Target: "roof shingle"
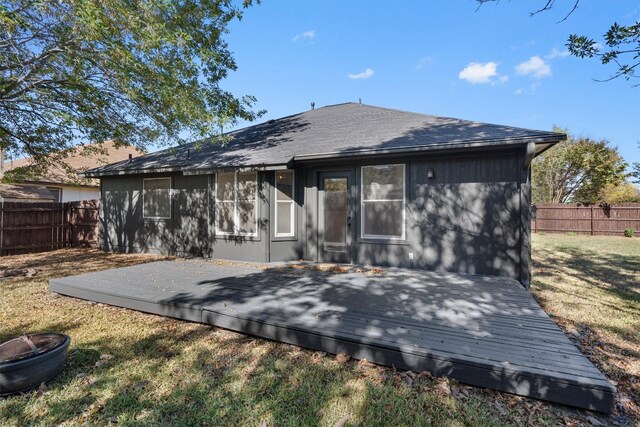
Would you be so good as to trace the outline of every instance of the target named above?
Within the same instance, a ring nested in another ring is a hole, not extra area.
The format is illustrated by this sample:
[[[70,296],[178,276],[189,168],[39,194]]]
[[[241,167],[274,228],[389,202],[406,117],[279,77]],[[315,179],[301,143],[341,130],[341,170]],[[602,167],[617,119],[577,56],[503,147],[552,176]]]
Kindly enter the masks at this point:
[[[227,144],[201,143],[198,149],[194,144],[168,149],[138,157],[131,162],[125,161],[97,168],[88,172],[87,176],[178,170],[189,172],[241,167],[262,167],[284,165],[310,158],[326,158],[349,155],[364,155],[390,151],[406,151],[424,149],[442,149],[475,145],[490,145],[523,144],[529,142],[558,142],[566,137],[562,134],[553,132],[532,130],[408,112],[353,103],[347,103],[328,106],[281,118],[234,131],[229,134],[231,140]]]

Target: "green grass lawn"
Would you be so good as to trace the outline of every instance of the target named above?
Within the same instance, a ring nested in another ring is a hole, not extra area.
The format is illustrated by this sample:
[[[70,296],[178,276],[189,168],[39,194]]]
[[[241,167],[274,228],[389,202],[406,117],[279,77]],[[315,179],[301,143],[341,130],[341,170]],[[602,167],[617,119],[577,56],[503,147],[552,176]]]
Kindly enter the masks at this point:
[[[106,254],[95,251],[71,250],[0,258],[0,270],[9,267],[30,267],[39,270],[34,278],[0,279],[0,340],[26,332],[61,331],[73,337],[64,372],[48,384],[47,391],[0,399],[0,424],[5,425],[158,425],[320,425],[324,426],[345,425],[543,425],[588,424],[594,417],[602,423],[637,420],[637,394],[640,308],[639,285],[640,239],[590,238],[546,235],[534,237],[534,295],[561,326],[568,329],[591,359],[625,390],[620,412],[610,417],[456,383],[447,379],[402,372],[364,362],[346,361],[334,356],[243,335],[208,326],[184,322],[49,294],[46,284],[49,278],[157,260],[151,256]]]

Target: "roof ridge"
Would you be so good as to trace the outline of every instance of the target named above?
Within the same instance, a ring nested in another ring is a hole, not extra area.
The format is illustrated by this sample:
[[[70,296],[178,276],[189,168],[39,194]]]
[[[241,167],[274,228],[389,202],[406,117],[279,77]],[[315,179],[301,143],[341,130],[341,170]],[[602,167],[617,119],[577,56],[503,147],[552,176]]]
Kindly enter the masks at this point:
[[[326,108],[339,106],[346,105],[350,104],[361,105],[352,101],[348,101],[346,102],[339,103],[333,104],[328,104],[321,107],[317,108],[318,109]],[[313,110],[308,110],[310,111],[314,111],[315,109]]]
[[[494,123],[468,119],[445,116],[415,112],[393,108],[384,107],[368,104],[356,104],[378,109],[416,115],[430,117],[434,118],[454,120],[460,122],[473,123],[495,127],[510,127],[516,129],[520,129],[528,131],[531,131],[532,129],[521,127],[522,126],[504,125]],[[541,131],[539,132],[552,133],[560,133],[553,131]]]
[[[393,111],[401,113],[428,117],[446,119],[455,120],[461,122],[477,123],[486,124],[490,124],[492,123],[481,122],[473,120],[458,118],[454,117],[431,114],[424,113],[412,111],[404,110],[396,108],[391,108],[368,104],[359,104],[361,105],[373,108],[389,111]],[[507,125],[497,125],[500,126],[509,126]]]

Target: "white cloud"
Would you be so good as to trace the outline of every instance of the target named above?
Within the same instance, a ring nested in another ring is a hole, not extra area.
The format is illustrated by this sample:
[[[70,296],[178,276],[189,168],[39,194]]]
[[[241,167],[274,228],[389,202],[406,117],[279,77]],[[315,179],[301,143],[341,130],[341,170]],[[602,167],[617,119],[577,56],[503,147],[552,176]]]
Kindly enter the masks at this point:
[[[367,69],[360,73],[354,74],[349,74],[346,76],[350,79],[367,79],[373,76],[374,72],[371,68],[367,68]]]
[[[514,92],[515,93],[513,94],[520,95],[523,93],[523,89],[519,88],[515,90]]]
[[[425,56],[419,60],[415,66],[416,69],[421,69],[425,66],[429,64],[433,61],[431,57],[427,56]]]
[[[516,74],[521,75],[529,75],[537,79],[539,79],[551,75],[551,66],[538,56],[534,56],[530,58],[530,59],[519,64],[515,68]]]
[[[554,47],[549,54],[545,55],[545,58],[550,59],[562,58],[566,57],[570,55],[570,52],[567,50],[560,50]]]
[[[300,40],[312,40],[314,39],[316,35],[315,30],[310,30],[303,32],[294,36],[291,40],[293,41],[291,42],[296,42]]]
[[[498,76],[497,69],[497,64],[494,62],[480,63],[472,62],[458,74],[459,79],[465,80],[470,83],[475,84],[482,84],[493,83],[492,78]]]

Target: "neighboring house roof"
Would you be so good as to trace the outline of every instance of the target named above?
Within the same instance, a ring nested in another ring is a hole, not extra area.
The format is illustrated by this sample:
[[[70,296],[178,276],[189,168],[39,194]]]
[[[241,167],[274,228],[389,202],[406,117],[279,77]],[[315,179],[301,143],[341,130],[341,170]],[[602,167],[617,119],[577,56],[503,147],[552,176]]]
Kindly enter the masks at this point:
[[[128,159],[130,154],[134,157],[144,154],[140,149],[129,146],[116,147],[114,141],[106,141],[101,143],[88,144],[70,149],[62,160],[69,169],[76,172],[83,172],[87,170]],[[29,168],[35,162],[30,158],[23,158],[4,162],[4,173],[12,171],[16,172],[20,169],[24,169],[26,178],[20,179],[23,173],[16,174],[18,178],[17,182],[32,182],[48,184],[87,186],[99,186],[98,180],[71,176],[66,168],[61,166],[59,161],[53,162],[43,171],[32,174]]]
[[[171,171],[182,171],[186,173],[201,173],[211,170],[242,167],[255,168],[279,167],[299,161],[350,156],[360,156],[394,152],[405,152],[486,146],[524,144],[531,142],[548,145],[566,139],[565,135],[560,133],[525,129],[408,112],[353,103],[347,103],[328,106],[255,125],[229,133],[230,141],[226,144],[202,142],[164,150],[139,157],[130,162],[125,161],[90,170],[84,176],[94,176]]]
[[[35,201],[53,201],[55,196],[47,189],[43,187],[37,187],[24,185],[4,184],[0,184],[0,199],[6,200],[30,202]]]

